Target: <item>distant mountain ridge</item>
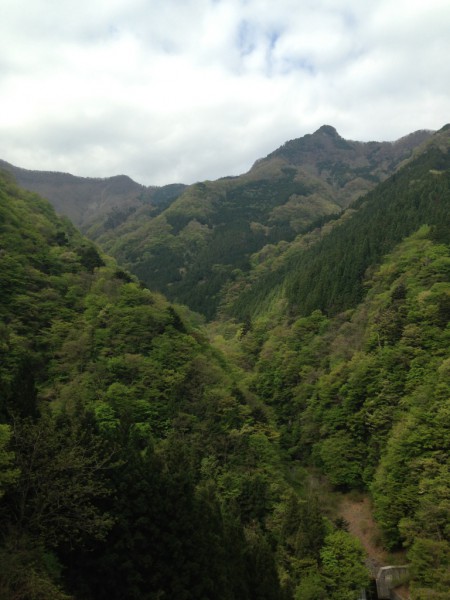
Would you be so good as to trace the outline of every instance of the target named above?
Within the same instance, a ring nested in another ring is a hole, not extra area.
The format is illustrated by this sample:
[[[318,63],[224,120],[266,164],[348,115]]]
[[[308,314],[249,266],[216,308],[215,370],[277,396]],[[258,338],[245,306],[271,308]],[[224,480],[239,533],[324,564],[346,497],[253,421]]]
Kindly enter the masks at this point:
[[[323,125],[316,132],[288,141],[265,157],[257,160],[249,172],[241,177],[258,175],[265,170],[272,170],[274,160],[279,159],[291,166],[301,167],[322,178],[337,187],[344,187],[356,174],[378,182],[389,175],[399,162],[430,137],[432,131],[420,130],[405,136],[394,142],[360,142],[346,140],[339,135],[335,128],[329,125]],[[138,207],[147,202],[159,203],[162,199],[166,200],[176,198],[187,186],[183,184],[171,184],[164,186],[145,186],[136,182],[126,175],[118,175],[104,178],[82,177],[63,172],[30,170],[15,166],[0,159],[0,168],[12,173],[20,186],[43,196],[50,200],[57,212],[69,217],[76,225],[84,228],[99,216],[118,208]],[[347,204],[346,199],[340,198],[343,204]],[[231,177],[226,179],[236,180],[240,177]]]
[[[346,206],[362,191],[371,183],[378,184],[394,172],[401,162],[410,156],[413,150],[429,139],[433,132],[428,130],[419,130],[392,142],[380,142],[374,141],[364,142],[348,140],[341,137],[333,126],[323,125],[315,132],[287,142],[254,165],[259,170],[270,162],[278,159],[292,166],[300,167],[310,174],[321,178],[331,187],[336,196],[336,201],[342,206]]]
[[[112,212],[118,210],[132,212],[143,205],[163,203],[177,196],[186,187],[182,184],[175,184],[161,187],[153,186],[147,187],[136,182],[126,175],[120,175],[104,178],[88,178],[75,176],[68,173],[45,171],[27,170],[10,164],[0,159],[0,168],[12,173],[20,186],[36,193],[48,199],[59,214],[69,217],[75,225],[84,230],[100,217],[105,218]]]
[[[340,136],[336,129],[329,125],[323,125],[316,132],[286,142],[266,157],[269,159],[275,156],[281,156],[288,159],[291,164],[303,165],[308,164],[316,164],[319,158],[330,158],[330,154],[356,162],[357,160],[366,161],[375,154],[381,154],[387,158],[392,158],[405,151],[410,151],[431,136],[433,132],[429,130],[419,130],[402,137],[394,141],[370,141],[366,142],[347,140]]]
[[[223,290],[244,273],[250,273],[254,267],[254,258],[265,249],[294,240],[296,236],[307,231],[314,224],[338,214],[352,202],[363,196],[395,171],[422,144],[430,138],[431,132],[418,132],[396,142],[349,142],[340,137],[332,127],[324,126],[315,133],[290,142],[255,163],[248,173],[238,176],[203,182],[190,186],[158,216],[149,215],[143,208],[132,214],[116,228],[91,230],[87,233],[105,249],[153,289],[157,289],[173,300],[186,304],[209,318],[214,316],[223,296]]]
[[[391,176],[353,204],[338,217],[304,235],[300,235],[291,244],[261,251],[260,255],[254,257],[256,268],[233,283],[223,295],[223,306],[232,307],[230,313],[239,320],[251,318],[275,298],[283,296],[295,313],[308,314],[318,309],[330,315],[355,306],[365,296],[364,280],[367,268],[372,268],[405,237],[411,235],[422,225],[434,226],[444,239],[448,234],[448,174],[450,166],[450,129],[446,126],[434,134],[425,145],[415,151],[413,157]]]
[[[394,172],[422,144],[433,134],[428,131],[419,131],[394,142],[357,142],[345,140],[330,125],[324,125],[314,133],[289,141],[263,159],[258,160],[248,172],[239,176],[204,182],[185,187],[181,185],[145,188],[124,176],[105,179],[85,179],[57,173],[40,173],[3,165],[14,174],[19,184],[46,197],[60,213],[66,215],[88,235],[151,288],[161,291],[170,299],[187,305],[210,318],[215,315],[224,287],[253,268],[253,258],[264,249],[280,243],[288,243],[319,221],[338,214],[352,202],[364,195]]]

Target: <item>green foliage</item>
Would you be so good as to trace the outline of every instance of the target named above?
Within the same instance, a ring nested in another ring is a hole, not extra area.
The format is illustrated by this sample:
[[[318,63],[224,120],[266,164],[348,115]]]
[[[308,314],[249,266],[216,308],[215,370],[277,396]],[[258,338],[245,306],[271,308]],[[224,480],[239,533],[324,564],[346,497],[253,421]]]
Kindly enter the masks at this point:
[[[78,543],[86,537],[103,537],[111,523],[110,518],[98,510],[94,499],[108,493],[101,473],[108,461],[108,457],[103,455],[99,441],[87,430],[82,422],[75,422],[62,417],[57,419],[44,415],[35,424],[31,420],[13,419],[13,446],[19,473],[14,486],[9,489],[3,501],[3,517],[20,537],[27,534],[49,548],[55,548],[62,543]]]
[[[319,498],[294,477],[295,492],[286,481],[287,463],[319,469],[336,488],[371,490],[387,547],[406,546],[412,569],[411,588],[417,598],[444,598],[448,586],[450,501],[449,432],[450,365],[448,324],[450,259],[445,223],[448,207],[448,155],[436,144],[338,220],[287,245],[279,240],[291,239],[302,225],[300,205],[317,192],[285,165],[273,167],[273,175],[195,185],[136,233],[116,243],[114,235],[132,225],[132,217],[110,227],[104,238],[141,277],[147,268],[156,288],[165,289],[211,316],[221,300],[221,290],[228,285],[224,311],[234,307],[245,323],[215,327],[222,347],[230,343],[236,365],[210,346],[193,315],[140,284],[83,238],[36,196],[17,189],[7,178],[0,179],[0,317],[0,596],[24,598],[68,598],[67,591],[85,600],[179,598],[305,600],[314,598],[351,599],[368,582],[362,549],[350,535],[325,521]],[[347,171],[339,160],[320,164],[335,189],[347,186]]]
[[[292,315],[307,315],[318,309],[331,316],[355,306],[364,298],[366,290],[364,282],[367,271],[380,263],[385,255],[406,237],[425,224],[431,226],[436,241],[446,241],[445,226],[450,208],[450,153],[436,145],[431,145],[428,151],[421,154],[390,178],[354,203],[331,228],[325,228],[323,234],[311,238],[305,237],[305,243],[301,243],[302,237],[289,247],[272,267],[262,271],[254,280],[250,279],[228,306],[228,312],[239,319],[255,314],[261,301],[276,285],[284,291]]]
[[[445,308],[449,292],[448,278],[449,250],[447,245],[434,243],[430,227],[424,227],[401,244],[384,262],[368,284],[367,298],[357,309],[328,320],[317,312],[297,320],[287,326],[279,325],[265,335],[256,365],[255,389],[273,406],[282,429],[281,443],[291,457],[321,469],[335,486],[342,489],[369,488],[372,492],[378,520],[382,527],[385,544],[391,548],[406,546],[414,557],[415,540],[439,540],[445,548],[449,541],[449,444],[448,417],[450,390],[448,315]],[[431,578],[433,590],[445,589],[446,577],[443,570],[431,561],[421,569]],[[415,562],[412,558],[412,586],[418,588],[422,585],[414,573]]]
[[[360,542],[342,530],[338,530],[326,537],[324,546],[321,552],[321,557],[323,565],[322,571],[329,597],[335,600],[353,600],[362,588],[367,587],[369,582],[369,574],[367,569],[364,564],[364,552]]]
[[[269,176],[265,174],[195,184],[186,189],[181,196],[159,215],[138,213],[131,214],[122,227],[104,232],[100,237],[92,231],[101,245],[153,289],[162,291],[169,298],[187,305],[209,318],[213,317],[222,299],[222,289],[236,279],[238,273],[248,272],[252,266],[250,257],[266,246],[285,240],[291,240],[298,231],[302,231],[319,218],[339,211],[339,207],[332,199],[329,193],[319,194],[317,181],[313,186],[305,177],[296,177],[297,170],[282,167]]]
[[[344,431],[339,432],[326,438],[320,445],[319,450],[324,472],[328,475],[330,482],[335,485],[344,488],[357,489],[362,486],[362,459],[364,456],[364,448],[362,444],[355,441],[354,437]]]
[[[450,543],[441,539],[417,538],[408,554],[413,574],[412,589],[413,597],[418,600],[425,600],[425,598],[432,600],[448,600],[449,596],[450,582]]]
[[[63,592],[61,584],[61,568],[53,555],[46,552],[44,548],[28,538],[15,536],[7,538],[0,548],[0,598],[7,600],[13,599],[32,600],[72,600],[72,597]]]
[[[4,181],[1,186],[0,268],[6,284],[1,293],[0,368],[1,403],[0,482],[3,495],[0,506],[0,589],[6,598],[68,598],[63,588],[82,598],[155,598],[163,595],[180,598],[253,598],[253,589],[261,599],[282,597],[269,528],[271,515],[285,487],[275,443],[276,436],[259,401],[239,385],[237,372],[207,343],[205,335],[194,325],[187,311],[170,305],[162,296],[149,292],[83,240],[75,230],[58,219],[46,203]]]
[[[4,495],[6,486],[13,484],[19,475],[19,470],[13,467],[14,453],[8,450],[8,446],[11,436],[10,428],[4,424],[0,424],[0,498]]]
[[[326,600],[330,597],[323,578],[317,570],[311,569],[302,579],[295,592],[295,600]]]
[[[86,245],[79,248],[80,263],[87,271],[92,273],[96,267],[104,266],[104,263],[99,254],[96,248],[92,245]]]
[[[115,517],[115,523],[108,537],[107,544],[97,545],[85,552],[69,552],[68,561],[71,566],[69,577],[78,596],[85,598],[155,598],[159,596],[190,598],[214,597],[223,598],[229,597],[231,584],[225,571],[225,557],[227,550],[218,542],[224,538],[218,508],[195,494],[191,470],[185,461],[165,463],[168,457],[156,455],[148,446],[144,452],[138,452],[132,443],[127,450],[126,462],[114,472],[111,484],[113,491],[110,510]],[[177,448],[178,459],[183,451]]]

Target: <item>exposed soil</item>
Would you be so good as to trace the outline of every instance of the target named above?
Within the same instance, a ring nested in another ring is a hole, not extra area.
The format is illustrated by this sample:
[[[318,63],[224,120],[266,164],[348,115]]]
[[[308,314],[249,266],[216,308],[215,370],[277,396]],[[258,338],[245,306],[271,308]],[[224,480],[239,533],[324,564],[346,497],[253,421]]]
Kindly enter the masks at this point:
[[[380,567],[388,564],[388,555],[381,545],[381,534],[379,528],[374,520],[370,501],[367,496],[362,496],[359,500],[350,495],[344,495],[342,499],[340,506],[338,510],[339,514],[348,524],[349,532],[360,540],[368,556],[369,568],[374,576]]]
[[[373,577],[376,577],[379,568],[393,563],[401,564],[406,562],[403,552],[395,555],[390,554],[381,546],[381,531],[374,519],[370,500],[366,495],[356,499],[354,495],[343,495],[338,509],[338,513],[348,524],[348,528],[349,532],[360,540],[368,556],[367,565],[371,572]],[[406,600],[410,599],[408,586],[403,586],[396,589],[398,597]]]

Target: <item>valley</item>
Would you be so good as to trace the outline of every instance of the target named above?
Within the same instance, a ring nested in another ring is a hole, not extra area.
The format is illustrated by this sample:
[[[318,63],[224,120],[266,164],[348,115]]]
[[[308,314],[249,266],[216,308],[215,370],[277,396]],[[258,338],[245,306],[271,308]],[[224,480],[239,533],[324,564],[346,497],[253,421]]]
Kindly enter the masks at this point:
[[[342,139],[333,127],[324,126],[312,134],[286,142],[243,175],[184,186],[143,187],[126,177],[84,180],[67,174],[31,172],[0,162],[0,360],[0,597],[21,600],[160,600],[164,598],[238,600],[355,600],[374,574],[366,567],[384,565],[395,557],[411,569],[407,588],[411,600],[449,600],[450,580],[450,125],[436,132],[420,131],[394,142],[357,142]]]

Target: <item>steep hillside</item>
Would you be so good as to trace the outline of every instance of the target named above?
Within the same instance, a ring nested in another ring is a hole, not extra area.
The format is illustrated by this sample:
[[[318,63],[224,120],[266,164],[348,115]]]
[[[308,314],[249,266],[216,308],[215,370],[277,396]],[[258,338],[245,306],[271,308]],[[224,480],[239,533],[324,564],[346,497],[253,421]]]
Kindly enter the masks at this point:
[[[215,484],[207,484],[213,470],[223,469],[223,491],[240,504],[239,496],[256,483],[267,497],[258,509],[251,498],[242,501],[249,516],[257,509],[263,520],[282,480],[274,473],[271,477],[259,458],[250,449],[238,454],[233,449],[237,441],[242,449],[255,441],[266,446],[269,471],[278,460],[267,435],[270,428],[259,404],[249,405],[242,390],[238,390],[232,372],[189,321],[162,297],[148,292],[86,240],[66,221],[59,220],[47,202],[20,190],[4,177],[0,178],[0,273],[1,279],[0,418],[0,597],[43,600],[69,598],[61,589],[60,571],[64,565],[65,586],[78,598],[148,598],[148,594],[197,598],[204,595],[247,598],[247,589],[254,586],[250,545],[259,553],[258,539],[265,546],[257,531],[247,544],[239,511],[227,523],[219,508]],[[268,550],[266,584],[275,599],[279,585],[272,554]],[[203,482],[199,466],[207,456],[210,463]],[[239,558],[241,551],[250,559],[248,571]],[[148,572],[148,562],[158,566]],[[176,548],[176,572],[172,560]],[[233,479],[232,489],[225,477]]]
[[[422,150],[394,175],[349,207],[340,218],[328,222],[324,227],[311,231],[308,235],[300,236],[289,246],[278,244],[251,258],[255,267],[253,272],[230,285],[223,306],[228,313],[243,320],[258,312],[275,298],[285,298],[294,314],[307,314],[316,309],[320,309],[331,315],[354,306],[364,297],[364,279],[367,269],[380,262],[383,256],[405,237],[412,233],[423,224],[434,225],[443,231],[448,225],[449,204],[450,132],[445,126],[441,131],[435,134]]]
[[[296,477],[296,493],[287,482],[272,413],[245,385],[242,372],[209,344],[189,313],[146,289],[78,233],[68,221],[58,217],[46,201],[15,186],[7,175],[0,179],[0,598],[23,600],[144,600],[157,598],[271,600],[338,598],[351,594],[367,583],[363,550],[356,540],[324,518],[317,496],[305,485],[305,475]]]
[[[224,317],[223,326],[215,325],[214,338],[234,356],[253,376],[253,390],[274,409],[281,430],[280,445],[293,460],[325,474],[336,490],[362,490],[371,494],[386,548],[406,549],[411,568],[411,591],[413,600],[447,600],[450,581],[449,491],[450,487],[450,351],[450,128],[446,126],[434,136],[426,148],[392,177],[369,194],[340,219],[302,237],[280,254],[262,260],[259,276],[245,280],[247,291],[231,290],[228,299],[243,322],[238,328]]]
[[[354,309],[330,319],[317,310],[308,316],[280,322],[268,333],[267,320],[260,316],[240,339],[246,353],[253,348],[255,362],[254,389],[275,409],[281,429],[281,445],[293,459],[320,469],[334,486],[342,490],[368,490],[372,493],[376,516],[383,532],[384,542],[391,549],[406,548],[411,566],[411,586],[414,600],[448,599],[450,564],[450,508],[449,501],[450,479],[450,251],[449,238],[442,239],[438,229],[424,226],[415,234],[400,244],[366,283],[368,289],[367,298]]]
[[[14,175],[17,182],[21,187],[37,193],[50,201],[58,214],[68,216],[74,224],[83,230],[87,229],[98,221],[102,223],[105,229],[116,227],[138,209],[144,207],[152,214],[156,214],[162,207],[166,207],[168,203],[179,195],[185,186],[178,184],[161,187],[146,187],[135,182],[125,175],[106,178],[89,178],[77,177],[66,173],[35,171],[18,168],[0,159],[0,167]]]
[[[332,126],[324,125],[313,134],[306,135],[302,138],[289,141],[255,165],[260,170],[277,160],[281,160],[292,166],[300,167],[305,171],[325,181],[337,203],[342,207],[346,207],[354,200],[393,173],[401,162],[410,156],[412,152],[430,137],[431,131],[418,131],[393,142],[371,142],[365,143],[343,139]]]
[[[409,157],[414,149],[430,136],[430,132],[419,132],[394,143],[372,143],[349,142],[340,137],[332,127],[324,126],[313,134],[288,143],[265,159],[258,161],[250,171],[242,176],[200,183],[190,187],[162,213],[154,218],[140,211],[130,215],[124,223],[110,231],[92,230],[88,234],[152,288],[164,292],[169,298],[183,303],[211,318],[216,313],[223,287],[251,269],[251,255],[270,245],[292,240],[319,220],[337,214],[354,199],[360,197],[393,172],[402,161]]]

